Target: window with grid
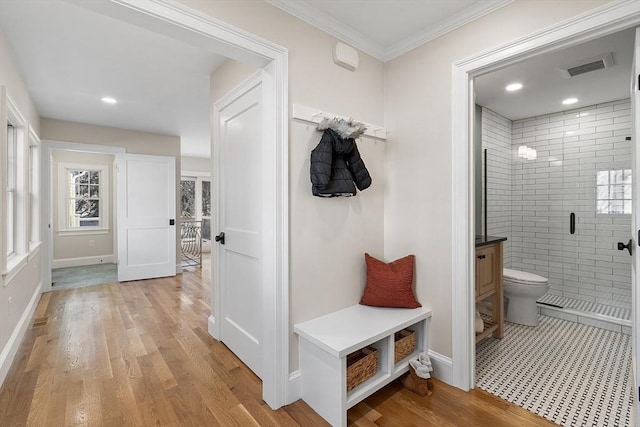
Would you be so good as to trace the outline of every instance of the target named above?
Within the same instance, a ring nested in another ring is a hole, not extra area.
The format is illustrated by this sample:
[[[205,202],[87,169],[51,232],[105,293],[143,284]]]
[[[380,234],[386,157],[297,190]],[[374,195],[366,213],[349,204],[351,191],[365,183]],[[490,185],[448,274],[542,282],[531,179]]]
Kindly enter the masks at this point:
[[[67,169],[67,207],[66,226],[68,229],[88,227],[101,227],[101,222],[100,210],[101,208],[101,170],[79,169]]]
[[[616,170],[605,170],[597,172],[597,214],[631,214],[632,208],[632,176],[631,169],[618,169]]]

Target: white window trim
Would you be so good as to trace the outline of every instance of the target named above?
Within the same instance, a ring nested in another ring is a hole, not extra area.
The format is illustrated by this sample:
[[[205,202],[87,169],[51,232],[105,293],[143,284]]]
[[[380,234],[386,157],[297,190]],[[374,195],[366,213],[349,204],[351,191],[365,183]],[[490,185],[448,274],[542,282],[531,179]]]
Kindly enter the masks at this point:
[[[9,261],[16,253],[17,204],[18,168],[18,151],[19,147],[18,138],[18,130],[8,118],[6,125],[6,160],[4,163],[4,168],[6,172],[6,178],[4,199],[6,206],[4,211],[5,217],[5,224],[3,224],[6,233],[5,246],[6,244],[4,253]],[[11,161],[11,157],[15,158],[11,167],[12,173],[9,173]],[[11,227],[7,227],[7,221],[11,220]],[[9,203],[9,196],[11,193],[11,203]],[[9,184],[13,180],[13,185]]]
[[[110,229],[109,225],[110,195],[109,190],[110,172],[111,166],[106,164],[90,163],[58,162],[58,229],[57,233],[62,236],[103,234],[107,234]],[[68,170],[95,170],[100,171],[101,175],[100,182],[100,226],[93,227],[69,228],[66,221],[68,205],[67,200],[67,191],[66,187]]]
[[[16,166],[13,234],[14,238],[12,255],[7,254],[8,241],[4,232],[0,233],[1,266],[3,286],[7,286],[17,275],[27,263],[27,236],[26,220],[27,222],[25,191],[28,187],[26,162],[28,157],[26,136],[27,122],[4,86],[2,90],[3,112],[2,119],[5,124],[9,123],[15,128],[16,136]],[[3,231],[5,226],[4,222],[7,206],[5,205],[7,188],[6,174],[2,173],[0,178],[1,184],[1,199],[0,206],[3,218]],[[7,133],[2,131],[2,160],[3,170],[6,166],[7,156]]]
[[[29,219],[28,223],[29,229],[28,237],[29,255],[29,260],[33,258],[39,251],[41,243],[41,192],[40,188],[41,150],[41,143],[40,139],[33,128],[29,126],[28,169],[30,172],[28,177],[29,181],[29,186],[28,209]],[[32,164],[33,156],[35,152],[35,163]]]
[[[18,254],[14,253],[11,257],[7,259],[6,264],[6,270],[2,273],[3,281],[3,286],[7,286],[22,270],[27,264],[29,258],[27,254]]]
[[[35,256],[39,254],[41,250],[42,242],[39,242],[31,244],[30,245],[28,257],[28,261],[31,261]]]

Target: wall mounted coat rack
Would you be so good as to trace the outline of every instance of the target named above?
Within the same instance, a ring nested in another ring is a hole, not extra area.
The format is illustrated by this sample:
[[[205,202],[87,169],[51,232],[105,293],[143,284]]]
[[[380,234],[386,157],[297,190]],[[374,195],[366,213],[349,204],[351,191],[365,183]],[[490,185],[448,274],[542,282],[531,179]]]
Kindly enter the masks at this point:
[[[349,117],[342,116],[303,105],[299,104],[293,104],[292,118],[311,123],[319,124],[324,118],[332,118],[336,117],[338,118],[349,119]],[[366,125],[367,129],[363,134],[369,137],[382,140],[386,140],[387,136],[386,129],[383,127],[363,122]]]

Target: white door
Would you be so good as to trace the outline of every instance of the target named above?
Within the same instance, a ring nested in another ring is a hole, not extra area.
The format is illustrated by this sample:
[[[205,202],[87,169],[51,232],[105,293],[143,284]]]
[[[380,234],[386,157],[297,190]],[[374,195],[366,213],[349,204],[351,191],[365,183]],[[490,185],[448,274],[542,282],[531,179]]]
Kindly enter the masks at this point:
[[[631,89],[631,101],[633,120],[632,146],[633,150],[633,166],[632,177],[633,195],[632,199],[633,209],[632,224],[634,245],[633,243],[633,272],[632,276],[633,308],[632,324],[634,380],[634,408],[636,425],[640,427],[640,410],[638,409],[640,380],[640,316],[638,312],[640,308],[640,293],[638,287],[640,283],[640,179],[640,150],[638,146],[640,142],[640,27],[636,31]]]
[[[175,157],[128,154],[118,154],[117,160],[118,264],[118,281],[126,281],[171,276],[176,275],[176,204]]]
[[[262,254],[262,150],[262,107],[261,84],[258,80],[255,84],[246,86],[242,91],[216,105],[218,113],[217,170],[219,190],[219,216],[217,233],[224,233],[224,241],[218,237],[219,295],[220,339],[257,375],[262,378],[262,299],[263,293]]]

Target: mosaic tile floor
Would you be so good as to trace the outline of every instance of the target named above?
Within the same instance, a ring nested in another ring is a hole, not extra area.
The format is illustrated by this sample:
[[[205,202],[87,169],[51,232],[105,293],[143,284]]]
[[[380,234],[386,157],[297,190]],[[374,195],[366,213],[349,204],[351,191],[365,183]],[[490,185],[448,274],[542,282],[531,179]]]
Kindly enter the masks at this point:
[[[103,264],[75,267],[60,268],[52,270],[52,290],[75,288],[108,283],[113,283],[117,282],[117,268],[116,264],[109,263]]]
[[[539,303],[545,303],[565,308],[569,308],[574,310],[600,314],[624,320],[631,320],[631,309],[595,303],[554,295],[548,293],[538,300]]]
[[[632,403],[631,336],[546,316],[540,316],[540,325],[535,328],[505,322],[505,337],[501,340],[490,337],[477,344],[476,352],[476,383],[478,387],[563,426],[578,426],[619,427],[631,425]]]

